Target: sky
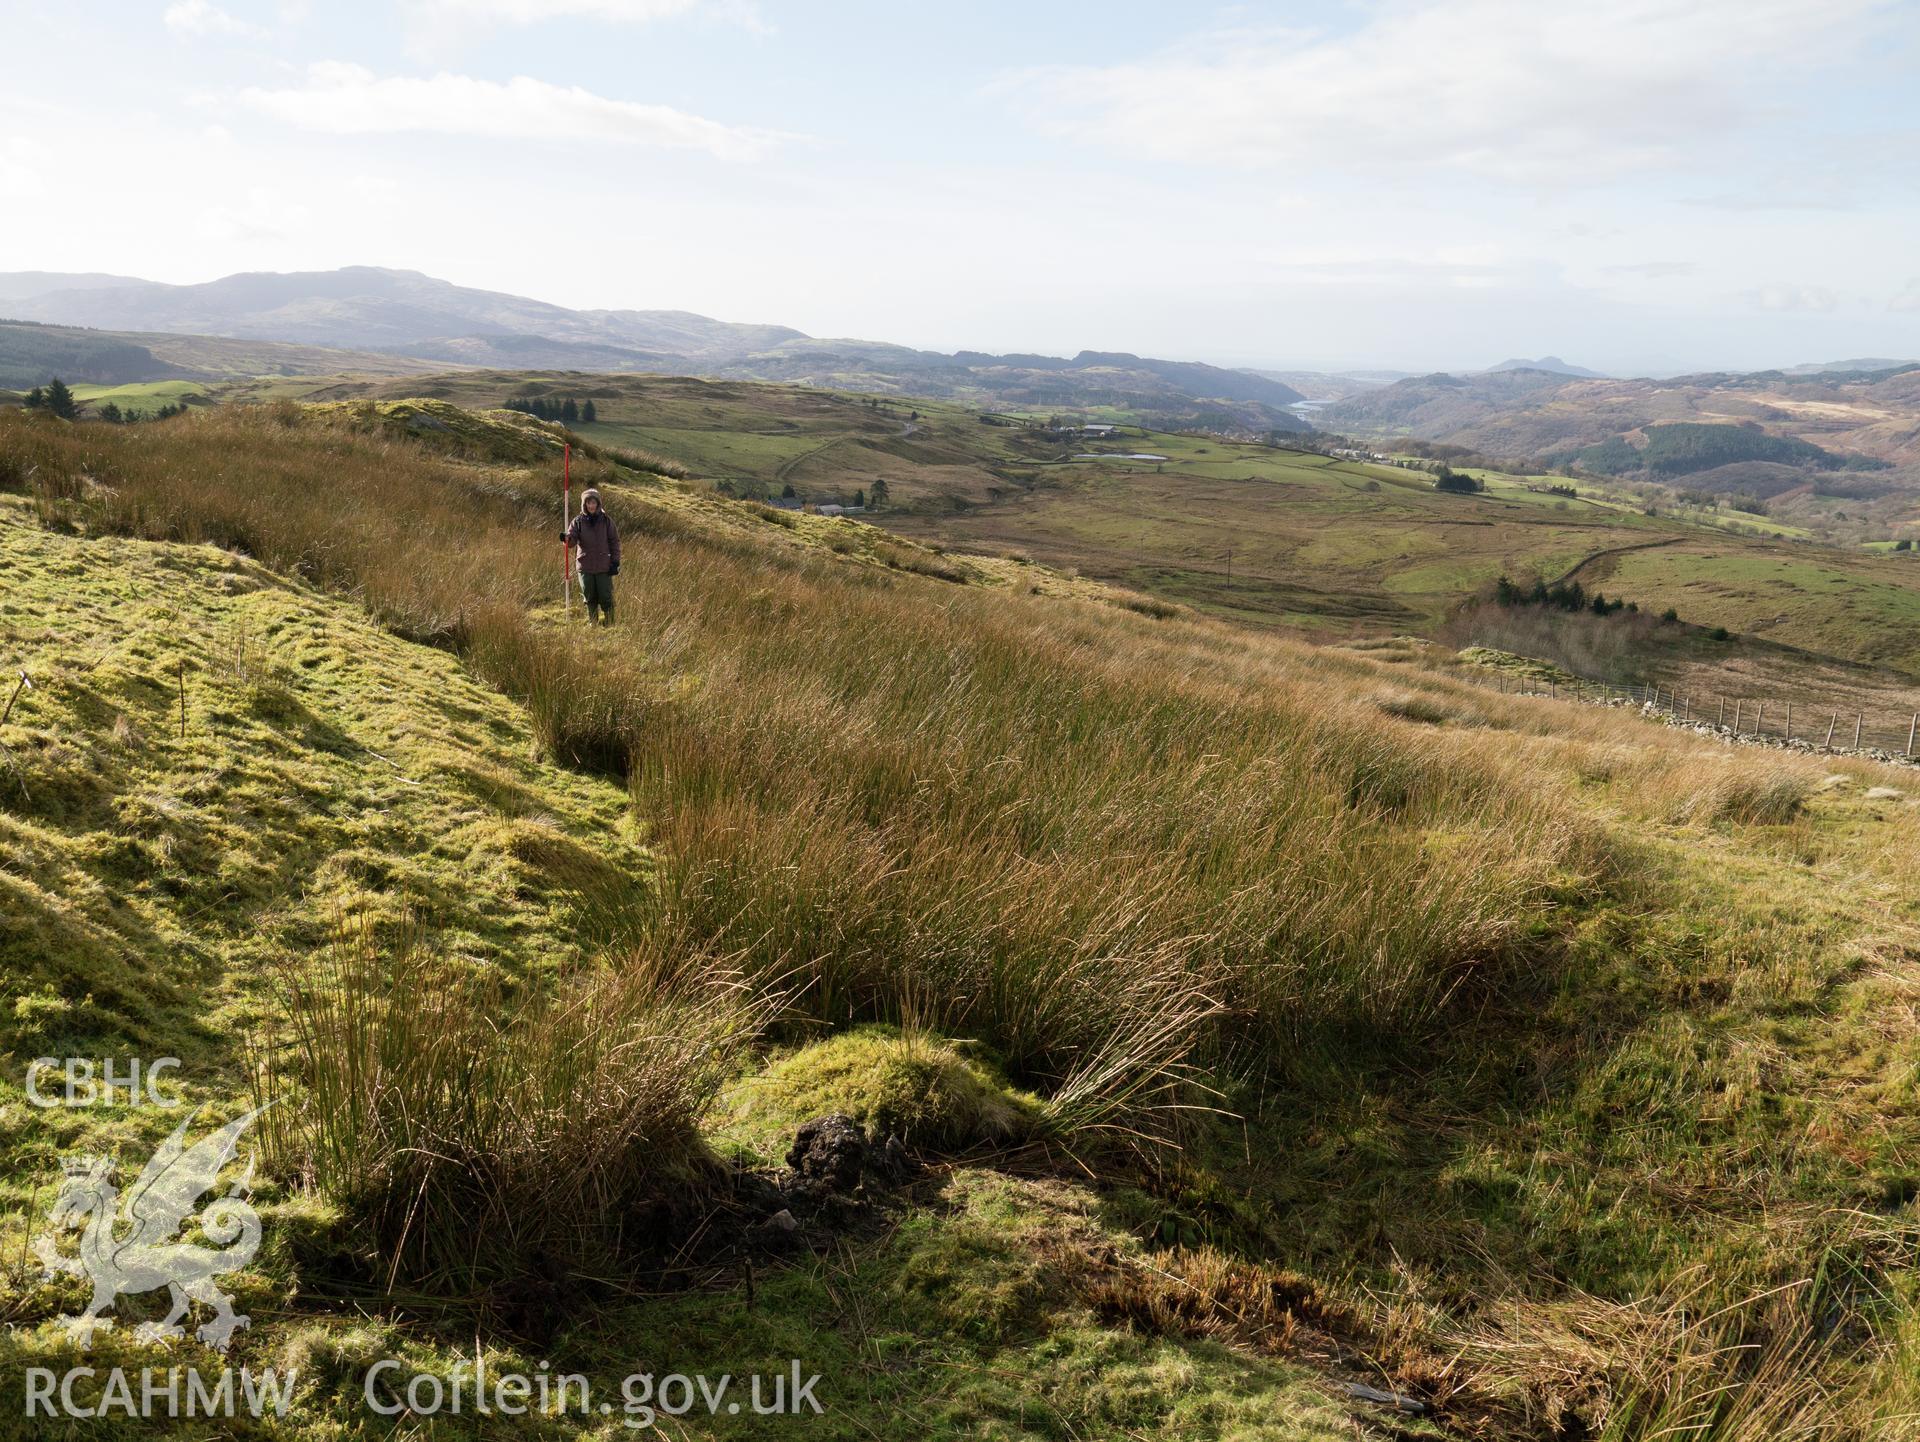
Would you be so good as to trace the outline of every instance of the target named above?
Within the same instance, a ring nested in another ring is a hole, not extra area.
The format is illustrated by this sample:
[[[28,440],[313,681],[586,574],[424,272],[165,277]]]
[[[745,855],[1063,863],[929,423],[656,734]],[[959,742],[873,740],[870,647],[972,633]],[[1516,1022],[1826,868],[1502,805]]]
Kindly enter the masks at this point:
[[[1920,354],[1920,0],[1371,0],[1353,4],[794,0],[158,0],[66,6],[0,0],[0,270],[105,271],[185,284],[240,271],[386,265],[577,307],[666,308],[939,349],[1072,353],[1083,348],[1282,368],[1465,368],[1547,353],[1621,375]]]

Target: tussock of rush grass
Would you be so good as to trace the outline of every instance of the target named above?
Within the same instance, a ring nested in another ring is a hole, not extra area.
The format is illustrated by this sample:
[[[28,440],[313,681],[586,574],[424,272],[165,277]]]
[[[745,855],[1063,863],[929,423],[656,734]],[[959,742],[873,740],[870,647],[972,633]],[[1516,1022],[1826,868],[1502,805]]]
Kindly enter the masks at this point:
[[[468,974],[405,942],[385,945],[364,928],[340,935],[325,961],[288,976],[299,1103],[269,1110],[264,1134],[272,1161],[285,1173],[307,1176],[346,1209],[362,1241],[392,1280],[469,1296],[545,1267],[592,1275],[661,1246],[664,1237],[644,1220],[651,1213],[686,1212],[685,1197],[714,1173],[699,1126],[715,1094],[766,1021],[768,996],[721,974],[671,980],[641,961],[511,993],[496,976]],[[272,1100],[275,1073],[262,1073],[261,1085]]]

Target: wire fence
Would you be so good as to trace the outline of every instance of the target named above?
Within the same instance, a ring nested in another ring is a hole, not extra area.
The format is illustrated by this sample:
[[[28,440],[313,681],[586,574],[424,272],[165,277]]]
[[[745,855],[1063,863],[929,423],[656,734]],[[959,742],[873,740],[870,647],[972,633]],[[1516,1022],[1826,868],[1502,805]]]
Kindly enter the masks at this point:
[[[1604,704],[1617,700],[1672,717],[1682,722],[1708,726],[1737,737],[1805,744],[1816,749],[1866,751],[1913,759],[1920,739],[1920,711],[1891,720],[1883,715],[1869,718],[1863,710],[1799,706],[1776,699],[1685,693],[1653,683],[1625,686],[1576,677],[1567,682],[1496,672],[1491,675],[1468,677],[1476,684],[1508,694]]]

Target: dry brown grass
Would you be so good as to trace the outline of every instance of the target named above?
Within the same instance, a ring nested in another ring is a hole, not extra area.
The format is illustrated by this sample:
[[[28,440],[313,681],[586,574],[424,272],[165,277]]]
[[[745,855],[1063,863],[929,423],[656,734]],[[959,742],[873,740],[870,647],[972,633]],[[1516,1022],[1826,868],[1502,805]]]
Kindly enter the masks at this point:
[[[551,476],[469,463],[366,428],[234,409],[141,428],[23,428],[45,483],[78,494],[91,524],[232,546],[363,601],[402,633],[462,647],[482,672],[530,706],[546,746],[574,763],[624,770],[662,858],[662,892],[635,944],[798,981],[795,1005],[824,1020],[900,1019],[909,994],[935,1000],[928,1024],[985,1040],[1036,1085],[1107,1074],[1128,1054],[1150,1069],[1267,1046],[1313,1028],[1416,1029],[1442,1023],[1450,998],[1497,985],[1541,915],[1605,874],[1612,843],[1568,783],[1597,769],[1648,813],[1747,823],[1786,819],[1804,791],[1798,767],[1714,762],[1703,786],[1700,744],[1618,712],[1509,696],[1191,619],[1151,620],[1114,607],[1024,597],[844,565],[823,552],[751,546],[651,504],[604,466],[596,473],[634,538],[614,633],[556,626]]]
[[[798,978],[796,1005],[826,1020],[899,1019],[907,992],[936,999],[931,1025],[989,1042],[1025,1080],[1057,1084],[1098,1074],[1125,1089],[1128,1056],[1148,1073],[1318,1027],[1411,1028],[1434,1024],[1456,992],[1494,984],[1551,896],[1590,875],[1606,845],[1594,826],[1530,773],[1526,751],[1385,719],[1355,695],[1343,668],[1312,652],[1191,621],[1154,622],[1111,607],[1041,603],[722,541],[685,525],[639,526],[616,633],[561,629],[535,612],[556,586],[550,477],[441,455],[344,420],[293,427],[263,412],[198,413],[167,426],[53,431],[57,469],[85,488],[89,523],[243,548],[278,567],[355,594],[402,633],[455,645],[532,709],[546,745],[574,762],[625,769],[662,859],[663,892],[640,940],[662,955],[725,959],[763,977]],[[644,498],[599,476],[630,516],[648,513]]]
[[[770,1013],[769,994],[721,973],[671,976],[647,959],[515,993],[493,976],[471,975],[409,941],[394,946],[365,927],[344,930],[325,958],[289,969],[285,978],[301,1104],[270,1108],[262,1128],[271,1161],[282,1174],[303,1175],[348,1211],[359,1248],[377,1258],[386,1275],[370,1279],[473,1297],[555,1269],[592,1277],[659,1246],[697,1218],[702,1194],[719,1170],[701,1143],[700,1120]],[[257,1081],[263,1099],[281,1099],[282,1075],[263,1070]]]

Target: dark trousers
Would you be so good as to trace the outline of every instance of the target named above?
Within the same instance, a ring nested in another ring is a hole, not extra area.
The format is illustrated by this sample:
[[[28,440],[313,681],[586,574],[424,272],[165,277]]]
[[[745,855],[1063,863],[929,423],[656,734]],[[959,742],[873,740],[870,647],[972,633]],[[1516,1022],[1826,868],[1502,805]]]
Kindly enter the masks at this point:
[[[604,612],[604,621],[610,625],[614,617],[614,577],[607,573],[587,573],[583,571],[579,577],[583,597],[590,623],[594,620],[597,612]]]

